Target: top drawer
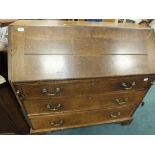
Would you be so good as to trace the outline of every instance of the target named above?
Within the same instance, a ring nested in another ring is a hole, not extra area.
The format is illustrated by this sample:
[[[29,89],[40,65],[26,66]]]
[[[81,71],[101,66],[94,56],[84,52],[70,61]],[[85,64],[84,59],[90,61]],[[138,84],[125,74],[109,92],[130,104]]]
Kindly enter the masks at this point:
[[[52,97],[71,96],[82,95],[95,94],[99,94],[107,92],[117,91],[124,90],[126,91],[131,90],[139,90],[146,89],[150,87],[152,81],[154,81],[155,77],[150,75],[148,76],[141,76],[127,77],[107,78],[92,79],[76,80],[57,81],[41,82],[37,82],[19,83],[15,83],[14,85],[16,90],[22,98],[23,99],[32,99],[41,98],[43,99]]]

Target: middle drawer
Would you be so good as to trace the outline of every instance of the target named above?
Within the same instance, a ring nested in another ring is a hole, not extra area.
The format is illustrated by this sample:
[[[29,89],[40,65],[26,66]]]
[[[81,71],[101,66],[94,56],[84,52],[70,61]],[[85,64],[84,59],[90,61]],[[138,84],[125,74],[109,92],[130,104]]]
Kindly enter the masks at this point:
[[[60,98],[56,97],[49,99],[29,100],[23,100],[23,103],[28,115],[34,115],[51,113],[62,112],[71,111],[75,111],[90,110],[104,108],[118,107],[126,105],[130,105],[137,104],[141,102],[146,92],[147,91],[132,91],[128,92],[119,92],[104,94],[92,95],[80,96],[66,97],[62,97]]]

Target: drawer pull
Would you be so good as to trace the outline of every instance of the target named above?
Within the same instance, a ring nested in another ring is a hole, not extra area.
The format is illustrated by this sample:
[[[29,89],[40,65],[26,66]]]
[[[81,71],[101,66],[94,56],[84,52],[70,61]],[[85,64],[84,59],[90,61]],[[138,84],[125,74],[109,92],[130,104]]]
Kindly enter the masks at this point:
[[[127,104],[128,100],[128,98],[117,98],[113,100],[116,102],[114,103],[117,103],[119,105]]]
[[[51,121],[50,124],[51,126],[58,127],[64,124],[64,121],[62,120],[59,120],[55,121]]]
[[[47,109],[53,111],[57,111],[61,109],[62,108],[62,104],[47,104],[46,107]]]
[[[54,96],[61,92],[61,88],[57,88],[59,87],[55,88],[53,90],[52,89],[50,94],[48,90],[49,89],[43,88],[41,91],[41,92],[49,96]]]
[[[136,83],[134,82],[130,83],[126,83],[124,82],[120,85],[124,88],[122,89],[129,90],[133,88],[134,85],[135,87]]]
[[[17,89],[16,93],[21,101],[22,100],[24,99],[24,95],[18,90]]]
[[[116,118],[120,116],[121,114],[121,112],[116,113],[118,114],[112,114],[111,112],[110,117],[112,118]]]
[[[40,91],[43,93],[47,93],[49,91],[45,88],[44,88]]]

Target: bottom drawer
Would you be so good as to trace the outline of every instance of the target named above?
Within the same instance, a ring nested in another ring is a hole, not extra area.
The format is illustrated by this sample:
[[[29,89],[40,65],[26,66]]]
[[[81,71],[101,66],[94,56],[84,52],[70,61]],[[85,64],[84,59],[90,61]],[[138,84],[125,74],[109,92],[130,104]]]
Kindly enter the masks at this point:
[[[131,117],[132,114],[136,108],[136,106],[126,106],[126,107],[111,109],[105,110],[101,110],[87,111],[70,113],[60,114],[48,115],[40,116],[30,117],[30,120],[32,125],[32,129],[35,130],[51,130],[49,131],[55,130],[68,128],[75,127],[85,126],[93,124],[98,124],[112,122],[125,118],[127,118]]]

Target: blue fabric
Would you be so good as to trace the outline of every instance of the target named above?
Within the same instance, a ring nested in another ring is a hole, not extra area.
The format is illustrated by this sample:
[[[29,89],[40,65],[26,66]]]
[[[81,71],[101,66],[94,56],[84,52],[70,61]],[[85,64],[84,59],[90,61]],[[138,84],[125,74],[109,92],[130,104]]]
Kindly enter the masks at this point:
[[[96,22],[102,22],[104,20],[100,19],[85,19],[85,21]]]
[[[122,126],[119,124],[115,124],[99,125],[88,127],[79,128],[73,129],[67,129],[65,130],[48,133],[46,134],[57,135],[150,135],[155,134],[155,85],[153,85],[147,94],[144,99],[145,103],[146,104],[142,107],[140,106],[134,114],[134,119],[132,123],[130,125],[126,126]]]

